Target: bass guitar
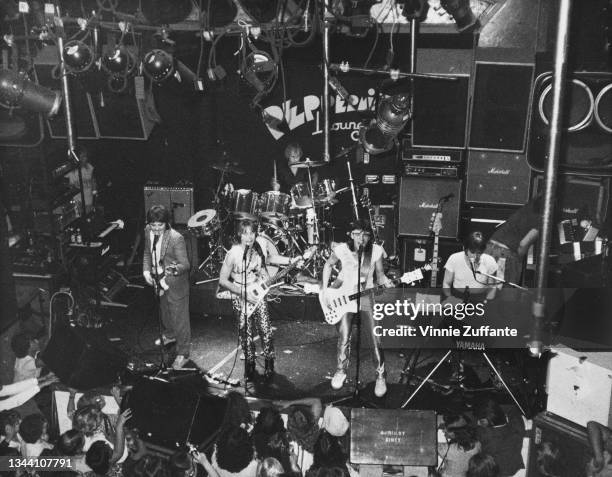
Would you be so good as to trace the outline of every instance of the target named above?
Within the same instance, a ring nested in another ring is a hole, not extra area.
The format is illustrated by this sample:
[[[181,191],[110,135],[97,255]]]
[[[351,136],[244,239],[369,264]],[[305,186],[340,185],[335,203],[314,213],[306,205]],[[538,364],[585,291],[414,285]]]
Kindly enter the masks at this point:
[[[249,318],[265,298],[273,285],[284,278],[289,273],[299,265],[300,261],[310,259],[314,253],[315,249],[314,247],[309,249],[301,256],[294,258],[287,267],[277,273],[266,280],[261,280],[248,285],[247,284],[246,291],[247,295],[253,295],[256,299],[256,303],[253,303],[243,300],[242,313],[246,315],[246,318]]]
[[[379,286],[367,289],[357,292],[354,287],[345,287],[341,286],[340,288],[328,288],[325,292],[321,291],[319,294],[319,299],[327,324],[337,324],[346,313],[357,313],[357,298],[384,288],[383,286]],[[409,272],[404,273],[399,279],[393,280],[394,286],[400,283],[409,284],[423,279],[423,272],[432,270],[431,263]]]

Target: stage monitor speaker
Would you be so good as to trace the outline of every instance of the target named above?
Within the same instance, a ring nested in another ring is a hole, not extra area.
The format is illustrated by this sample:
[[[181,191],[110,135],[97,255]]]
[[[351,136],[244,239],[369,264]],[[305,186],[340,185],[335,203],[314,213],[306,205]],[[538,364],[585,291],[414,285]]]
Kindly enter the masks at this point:
[[[534,63],[476,61],[471,115],[469,147],[475,149],[484,149],[502,151],[524,151],[525,147],[530,106],[530,97],[534,71]],[[498,56],[494,52],[480,52],[479,56]]]
[[[566,476],[585,477],[589,475],[598,475],[587,472],[587,467],[593,456],[585,428],[572,423],[560,417],[543,412],[534,419],[532,431],[532,437],[529,441],[527,476],[562,475]],[[542,469],[542,465],[549,468]]]
[[[561,138],[560,157],[560,167],[562,171],[575,174],[612,175],[612,72],[575,72],[568,74],[564,110],[564,133]],[[531,167],[538,171],[543,171],[548,158],[548,142],[552,109],[552,72],[546,71],[538,76],[535,83],[532,112],[531,131],[528,154],[528,160]]]
[[[95,139],[99,138],[97,121],[94,113],[92,97],[86,86],[87,77],[69,76],[72,107],[77,136],[80,139]],[[34,67],[38,81],[42,85],[58,91],[62,89],[59,74],[59,58],[56,46],[48,45],[41,49],[34,61]],[[55,116],[46,120],[51,138],[66,138],[66,127],[63,100],[59,113]]]
[[[193,195],[193,187],[186,187],[170,186],[151,184],[144,185],[144,195],[145,215],[152,205],[162,205],[167,208],[171,215],[171,220],[173,224],[187,225],[190,217],[194,214]]]
[[[183,448],[187,442],[199,447],[204,447],[214,439],[224,418],[226,407],[226,400],[220,397],[201,394],[189,383],[167,381],[145,378],[141,378],[126,397],[122,407],[131,408],[133,412],[130,425],[138,430],[142,439],[165,448],[174,449]]]
[[[462,180],[452,179],[417,177],[402,177],[400,187],[399,210],[399,222],[398,229],[400,236],[429,236],[432,216],[437,209],[438,204],[441,199],[450,195],[449,200],[442,204],[442,228],[439,236],[445,238],[456,238],[458,233]]]
[[[560,220],[575,219],[579,222],[583,219],[591,220],[600,225],[604,223],[607,217],[609,199],[610,195],[610,178],[563,175],[558,179],[556,195],[557,199],[556,214]],[[542,176],[537,176],[534,181],[533,196],[544,190],[544,180]]]
[[[119,372],[126,367],[128,359],[124,353],[112,345],[99,329],[79,329],[65,325],[54,328],[51,338],[41,356],[46,366],[58,376],[63,384],[81,390],[85,390],[116,383]]]
[[[477,150],[470,150],[468,154],[468,161],[466,191],[466,202],[502,205],[524,205],[529,199],[529,188],[531,171],[523,154],[507,152],[500,152]]]

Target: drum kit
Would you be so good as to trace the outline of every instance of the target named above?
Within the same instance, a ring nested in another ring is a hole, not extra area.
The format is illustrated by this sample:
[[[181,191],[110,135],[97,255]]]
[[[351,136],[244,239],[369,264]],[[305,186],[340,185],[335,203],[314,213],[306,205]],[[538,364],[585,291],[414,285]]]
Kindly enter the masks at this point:
[[[213,164],[212,168],[221,171],[221,176],[214,201],[214,208],[201,210],[193,215],[188,222],[188,229],[196,238],[209,239],[210,253],[197,269],[205,278],[197,283],[203,283],[217,278],[225,256],[230,246],[230,237],[234,235],[240,221],[249,220],[258,224],[258,232],[279,255],[289,257],[300,255],[309,247],[316,246],[317,251],[307,263],[303,272],[316,279],[322,268],[323,263],[329,255],[329,244],[333,238],[333,228],[329,219],[330,208],[337,203],[334,179],[324,179],[313,185],[310,169],[324,165],[324,162],[304,161],[296,167],[308,169],[308,181],[295,183],[288,193],[277,191],[256,192],[250,189],[235,189],[229,184],[223,184],[226,174],[242,175],[246,172],[233,163]]]

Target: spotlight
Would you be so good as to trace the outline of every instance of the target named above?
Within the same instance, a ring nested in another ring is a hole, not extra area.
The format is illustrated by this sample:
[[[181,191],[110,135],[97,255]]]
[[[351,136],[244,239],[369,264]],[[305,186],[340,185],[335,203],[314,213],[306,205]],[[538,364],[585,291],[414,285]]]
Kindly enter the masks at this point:
[[[146,75],[153,81],[157,83],[161,83],[171,77],[175,71],[173,58],[171,54],[161,49],[154,49],[146,54],[143,61],[143,68]]]
[[[261,50],[257,50],[247,55],[242,66],[242,74],[246,81],[260,93],[269,89],[274,82],[277,75],[277,65],[269,54]]]
[[[61,93],[36,84],[29,79],[25,73],[19,73],[9,70],[0,70],[0,106],[11,109],[20,107],[26,110],[45,114],[48,117],[52,117],[58,113],[61,103]]]
[[[132,73],[136,66],[136,62],[133,54],[125,46],[121,45],[113,49],[109,54],[105,54],[102,59],[102,65],[105,70],[111,74],[117,74],[126,76]]]
[[[376,118],[371,121],[369,125],[360,127],[360,141],[367,152],[371,154],[379,154],[390,150],[393,146],[395,139],[411,117],[409,97],[407,94],[400,94],[384,98],[379,104],[377,109]]]
[[[89,45],[79,40],[71,40],[66,43],[63,50],[64,53],[64,57],[67,69],[72,73],[76,74],[83,73],[89,70],[94,61],[94,55],[92,50]]]
[[[441,0],[441,6],[451,15],[452,15],[457,25],[459,32],[465,32],[477,26],[478,26],[478,21],[471,9],[470,4],[470,0]]]

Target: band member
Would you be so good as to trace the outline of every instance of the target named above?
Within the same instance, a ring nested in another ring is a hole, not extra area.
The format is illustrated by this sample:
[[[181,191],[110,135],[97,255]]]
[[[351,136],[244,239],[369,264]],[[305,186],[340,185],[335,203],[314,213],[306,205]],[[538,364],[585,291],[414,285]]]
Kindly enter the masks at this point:
[[[484,253],[486,243],[481,232],[476,231],[469,234],[464,241],[464,251],[452,254],[448,259],[445,265],[445,273],[443,283],[443,294],[448,300],[475,303],[484,303],[494,298],[496,293],[495,280],[481,274],[495,275],[497,268],[494,258]]]
[[[176,341],[177,355],[172,367],[179,370],[186,362],[190,353],[191,335],[189,312],[189,275],[190,265],[188,260],[186,244],[182,234],[171,228],[169,211],[163,205],[154,205],[148,210],[146,220],[143,265],[143,275],[147,283],[155,288],[160,297],[160,310],[162,323],[164,330],[163,343],[156,339],[156,344],[163,345]]]
[[[307,184],[309,183],[308,169],[298,167],[300,163],[304,162],[303,157],[303,150],[299,143],[291,143],[286,146],[285,152],[286,164],[281,165],[278,172],[279,176],[276,182],[273,177],[271,185],[273,190],[288,193],[294,185],[300,182]],[[317,170],[310,170],[313,188],[318,183],[318,175]]]
[[[496,229],[487,244],[485,251],[496,260],[499,268],[498,276],[506,281],[517,284],[521,278],[523,261],[531,245],[538,239],[542,222],[542,196],[536,196],[524,206],[518,210]]]
[[[332,286],[336,288],[340,287],[356,291],[358,283],[358,257],[361,256],[360,278],[359,284],[361,290],[373,287],[374,273],[376,273],[377,283],[386,287],[391,287],[391,282],[384,273],[383,264],[383,249],[371,241],[372,232],[369,222],[362,220],[351,223],[350,238],[347,243],[342,243],[333,248],[329,258],[324,265],[322,279],[322,292],[325,299],[325,292],[329,287],[329,281],[333,266],[340,262],[341,270],[336,281]],[[374,335],[373,300],[371,295],[367,294],[361,298],[360,307],[360,315],[362,323],[372,347],[372,356],[376,372],[375,395],[380,398],[385,395],[387,390],[385,374],[385,366],[384,353],[380,345],[380,339]],[[338,333],[337,350],[337,366],[331,384],[334,389],[340,389],[346,380],[352,327],[353,315],[346,313],[337,326]]]
[[[272,335],[272,330],[267,303],[263,299],[247,319],[245,305],[245,294],[246,286],[260,280],[268,279],[268,273],[265,266],[265,259],[262,251],[256,240],[256,226],[251,220],[244,220],[239,223],[237,232],[239,243],[233,246],[227,254],[219,275],[219,285],[232,293],[232,301],[234,314],[239,323],[239,333],[241,345],[246,360],[247,380],[253,380],[256,372],[254,334],[256,328],[262,342],[265,365],[264,377],[269,380],[274,373],[274,360],[275,356]],[[250,294],[246,292],[246,301],[254,305],[258,303],[256,298]]]
[[[81,173],[83,181],[83,187],[85,202],[85,211],[88,213],[94,209],[95,201],[97,194],[97,189],[96,180],[94,174],[94,167],[90,161],[88,150],[84,147],[80,149],[79,157]],[[78,169],[75,169],[65,174],[65,176],[71,186],[80,189],[80,182]],[[82,198],[80,194],[75,197],[75,201],[80,205]]]

